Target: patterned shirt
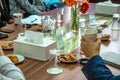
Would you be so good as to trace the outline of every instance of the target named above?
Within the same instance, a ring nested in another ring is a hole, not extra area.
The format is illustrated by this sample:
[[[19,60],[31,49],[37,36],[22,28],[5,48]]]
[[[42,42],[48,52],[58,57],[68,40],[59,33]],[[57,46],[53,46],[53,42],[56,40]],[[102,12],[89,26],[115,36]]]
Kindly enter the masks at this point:
[[[25,80],[24,74],[22,72],[18,67],[14,65],[8,57],[4,56],[0,56],[0,80]]]
[[[14,14],[12,13],[17,13],[21,12],[21,7],[26,10],[27,13],[32,14],[33,14],[37,15],[46,10],[46,8],[44,4],[41,0],[33,0],[33,2],[31,5],[28,0],[9,0],[10,11],[10,15]],[[17,2],[16,3],[16,1],[17,1]]]

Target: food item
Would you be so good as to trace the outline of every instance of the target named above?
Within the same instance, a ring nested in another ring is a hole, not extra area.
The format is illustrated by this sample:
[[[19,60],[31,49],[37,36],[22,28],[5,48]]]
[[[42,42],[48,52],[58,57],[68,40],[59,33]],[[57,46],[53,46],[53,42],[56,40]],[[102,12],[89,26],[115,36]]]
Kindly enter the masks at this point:
[[[77,60],[77,59],[76,55],[72,52],[69,54],[61,54],[59,57],[60,60],[65,61],[73,61]]]
[[[109,34],[106,34],[102,35],[102,38],[110,38],[110,35]]]
[[[70,53],[72,54],[69,54],[70,59],[75,60],[77,59],[75,54],[74,53]]]
[[[42,30],[42,24],[37,24],[37,28],[38,30]]]
[[[0,41],[0,44],[3,49],[6,49],[13,48],[14,44],[12,41]]]
[[[101,40],[109,40],[110,36],[109,34],[104,34],[103,36],[102,34]]]
[[[14,63],[18,63],[19,61],[17,56],[13,55],[12,56],[8,56],[10,60]]]

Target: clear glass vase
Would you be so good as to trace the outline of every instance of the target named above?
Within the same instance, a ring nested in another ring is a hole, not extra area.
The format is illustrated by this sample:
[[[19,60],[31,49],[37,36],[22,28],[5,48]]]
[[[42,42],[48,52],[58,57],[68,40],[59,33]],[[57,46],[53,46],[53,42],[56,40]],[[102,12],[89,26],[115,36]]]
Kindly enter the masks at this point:
[[[71,28],[73,32],[78,32],[79,28],[79,17],[78,12],[77,5],[73,6],[71,8]]]

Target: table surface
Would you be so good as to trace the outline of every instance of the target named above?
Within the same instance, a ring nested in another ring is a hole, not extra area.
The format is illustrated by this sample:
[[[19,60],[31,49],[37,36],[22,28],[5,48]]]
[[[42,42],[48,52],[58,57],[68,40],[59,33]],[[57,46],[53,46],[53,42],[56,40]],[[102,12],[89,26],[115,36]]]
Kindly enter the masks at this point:
[[[62,68],[63,72],[62,73],[58,75],[54,75],[48,74],[46,70],[51,66],[54,65],[54,60],[50,61],[42,61],[29,58],[26,57],[24,61],[25,62],[19,63],[21,64],[16,64],[16,66],[18,66],[23,72],[25,76],[26,80],[77,80],[75,79],[80,80],[87,80],[81,70],[81,68],[84,66],[82,65],[78,62],[70,64],[67,64],[60,62],[59,61],[57,65],[61,68]],[[111,40],[102,42],[101,49],[101,53],[102,53],[110,51],[116,52],[120,53],[120,40],[119,38],[119,41],[114,41],[110,39]],[[9,28],[11,27],[16,30],[15,31],[15,32],[7,34],[10,36],[7,38],[1,40],[12,40],[16,39],[18,31],[16,29],[17,27],[13,25],[10,25]],[[119,75],[120,73],[120,69],[109,65],[107,65],[113,73],[115,75]],[[106,28],[103,31],[103,33],[111,34],[111,31],[110,26]],[[13,50],[4,50],[5,54],[13,54]],[[36,32],[35,26],[28,29],[30,29],[31,30],[35,30]],[[120,38],[120,34],[119,37]]]

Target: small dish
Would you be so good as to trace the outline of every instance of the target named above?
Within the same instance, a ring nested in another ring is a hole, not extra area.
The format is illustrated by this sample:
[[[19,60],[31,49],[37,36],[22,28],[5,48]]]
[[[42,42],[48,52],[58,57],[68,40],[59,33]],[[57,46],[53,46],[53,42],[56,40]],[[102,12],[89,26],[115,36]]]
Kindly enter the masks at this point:
[[[74,60],[68,60],[68,61],[59,57],[59,60],[64,63],[74,63],[78,61],[78,59]]]
[[[14,47],[14,42],[12,41],[0,41],[0,46],[1,44],[2,49],[7,50],[13,49]]]
[[[11,61],[15,64],[17,64],[23,62],[25,58],[24,57],[24,56],[16,54],[11,54],[7,55]],[[17,59],[17,61],[12,60],[13,58]]]
[[[69,54],[63,54],[59,56],[58,55],[58,59],[62,62],[67,63],[74,63],[78,61],[78,58],[76,54],[71,53]]]

